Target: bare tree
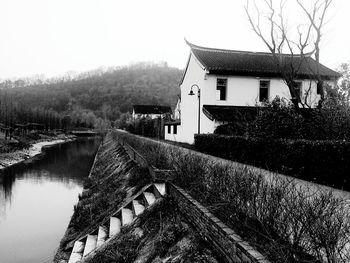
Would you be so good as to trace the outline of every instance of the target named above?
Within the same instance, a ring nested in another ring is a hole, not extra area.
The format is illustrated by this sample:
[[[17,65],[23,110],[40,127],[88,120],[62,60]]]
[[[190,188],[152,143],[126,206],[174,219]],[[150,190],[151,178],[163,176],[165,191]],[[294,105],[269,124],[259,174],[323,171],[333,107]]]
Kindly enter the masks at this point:
[[[320,44],[322,36],[322,30],[325,23],[325,19],[327,11],[333,0],[312,0],[309,7],[306,6],[305,1],[297,0],[293,0],[300,9],[301,13],[304,17],[305,23],[301,23],[296,26],[294,32],[288,27],[287,18],[284,13],[286,4],[289,0],[280,0],[278,7],[273,0],[267,0],[259,1],[263,6],[258,6],[255,0],[247,0],[245,7],[246,14],[254,32],[263,42],[267,47],[271,53],[279,72],[289,89],[293,104],[297,110],[300,104],[304,107],[310,107],[307,98],[311,89],[311,83],[306,93],[306,97],[303,101],[296,84],[296,81],[299,76],[301,67],[307,65],[309,69],[309,78],[315,80],[318,92],[321,96],[320,103],[324,100],[324,93],[323,80],[321,76],[319,68],[320,48]],[[314,56],[316,63],[316,71],[309,63],[310,56]]]

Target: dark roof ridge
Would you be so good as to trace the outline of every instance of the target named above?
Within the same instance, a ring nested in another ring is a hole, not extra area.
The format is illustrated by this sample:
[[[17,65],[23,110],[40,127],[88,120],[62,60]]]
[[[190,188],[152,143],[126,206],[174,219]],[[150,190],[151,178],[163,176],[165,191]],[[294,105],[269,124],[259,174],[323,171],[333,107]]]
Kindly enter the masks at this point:
[[[191,49],[195,49],[205,51],[210,51],[226,53],[247,54],[245,55],[267,55],[272,56],[272,53],[268,52],[260,52],[248,51],[236,50],[224,49],[205,47],[196,45],[191,43],[185,39],[186,44],[190,46]],[[302,55],[300,54],[292,54],[282,53],[277,55],[286,56],[290,56],[299,57]],[[306,57],[311,57],[311,53],[305,53],[307,54],[302,54]]]
[[[171,112],[171,107],[166,105],[148,105],[144,104],[142,105],[138,104],[140,105],[133,105],[133,109],[135,113],[140,114],[161,114]]]
[[[133,104],[133,106],[148,106],[163,107],[171,107],[167,105],[153,104]]]

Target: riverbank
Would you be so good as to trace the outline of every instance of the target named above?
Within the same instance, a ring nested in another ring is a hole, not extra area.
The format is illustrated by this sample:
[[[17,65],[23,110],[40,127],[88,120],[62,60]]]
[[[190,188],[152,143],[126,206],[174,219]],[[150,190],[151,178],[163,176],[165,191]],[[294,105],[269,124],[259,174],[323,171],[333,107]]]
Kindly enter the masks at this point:
[[[53,140],[50,145],[44,146],[40,154],[21,163],[2,170],[0,174],[0,262],[24,263],[52,262],[57,247],[67,227],[79,194],[81,194],[84,181],[89,174],[95,155],[101,141],[100,137],[84,138],[79,137],[75,140],[68,142]]]
[[[36,156],[42,153],[43,148],[75,140],[77,137],[74,135],[70,135],[61,134],[54,136],[46,136],[45,138],[37,140],[31,142],[29,147],[25,147],[23,144],[23,148],[17,147],[16,146],[11,150],[7,152],[0,152],[0,171],[5,168],[20,163]]]
[[[89,177],[85,182],[83,194],[79,195],[79,203],[74,207],[74,211],[65,234],[61,241],[54,260],[55,263],[67,263],[71,255],[77,241],[87,235],[93,238],[97,237],[96,229],[107,229],[108,239],[104,238],[104,243],[85,258],[84,262],[94,263],[121,262],[136,262],[140,263],[151,262],[189,262],[214,263],[223,262],[211,247],[186,220],[178,210],[177,206],[169,195],[160,198],[160,193],[156,194],[154,188],[148,187],[152,182],[152,178],[148,171],[141,167],[131,159],[121,144],[109,133],[105,137],[96,155]],[[129,205],[139,204],[143,208],[142,212],[137,212],[136,208],[129,208]],[[116,222],[120,222],[117,232],[109,232]],[[119,211],[124,214],[124,218],[117,218]],[[134,218],[128,221],[126,212]],[[141,192],[145,199],[141,199]],[[79,262],[73,260],[69,262]]]

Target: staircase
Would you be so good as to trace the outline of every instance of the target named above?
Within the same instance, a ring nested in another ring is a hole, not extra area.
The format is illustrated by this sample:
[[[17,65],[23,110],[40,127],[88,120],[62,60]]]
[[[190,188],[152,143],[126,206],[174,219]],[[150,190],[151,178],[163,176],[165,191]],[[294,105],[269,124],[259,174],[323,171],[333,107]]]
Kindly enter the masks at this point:
[[[68,263],[74,263],[81,262],[88,254],[97,249],[103,244],[109,241],[114,236],[119,234],[122,226],[127,225],[133,222],[135,218],[141,214],[158,199],[166,194],[166,185],[163,183],[156,183],[147,186],[142,190],[130,199],[130,201],[112,215],[93,231],[85,236],[75,241]]]

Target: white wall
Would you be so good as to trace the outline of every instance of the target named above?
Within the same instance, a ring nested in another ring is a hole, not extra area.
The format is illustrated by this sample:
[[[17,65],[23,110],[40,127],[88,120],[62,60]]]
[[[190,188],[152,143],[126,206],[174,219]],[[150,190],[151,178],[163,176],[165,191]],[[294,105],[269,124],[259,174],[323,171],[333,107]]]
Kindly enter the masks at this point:
[[[180,139],[181,129],[181,125],[177,125],[177,134],[174,134],[174,125],[172,124],[170,125],[171,129],[169,134],[168,131],[168,126],[170,126],[166,124],[165,127],[165,140],[168,140],[182,142],[184,141]]]
[[[254,106],[259,104],[259,88],[260,80],[270,80],[269,100],[273,100],[277,96],[289,99],[291,98],[288,87],[282,79],[277,79],[250,77],[230,76],[208,75],[203,87],[202,98],[203,104],[215,105],[242,106]],[[216,82],[217,78],[227,78],[227,87],[226,100],[222,101],[216,99]],[[308,99],[308,103],[315,108],[319,99],[319,95],[317,95],[316,83],[312,81]],[[310,80],[300,80],[302,83],[302,88],[304,96],[309,89]]]
[[[188,95],[190,91],[191,86],[194,84],[198,85],[201,89],[201,93],[203,91],[205,72],[195,57],[191,54],[188,65],[186,73],[184,77],[183,82],[180,87],[181,91],[181,125],[177,128],[182,127],[178,131],[178,140],[183,142],[190,143],[194,143],[194,135],[198,130],[198,105],[197,88],[192,89],[195,94],[196,95],[192,96]],[[203,124],[203,115],[202,110],[200,110],[202,124]],[[202,109],[203,104],[201,101],[200,109]]]
[[[182,100],[178,99],[176,106],[174,110],[174,118],[175,120],[179,120],[181,117],[181,101]]]

